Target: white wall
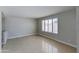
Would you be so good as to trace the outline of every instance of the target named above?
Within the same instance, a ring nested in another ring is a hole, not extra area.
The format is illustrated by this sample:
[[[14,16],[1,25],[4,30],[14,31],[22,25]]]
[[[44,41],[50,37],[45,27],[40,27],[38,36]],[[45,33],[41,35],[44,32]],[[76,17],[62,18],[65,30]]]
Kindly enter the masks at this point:
[[[8,38],[10,38],[8,39],[17,37],[26,36],[31,34],[35,34],[36,30],[36,21],[33,19],[24,18],[14,17],[5,17],[5,27],[7,28],[5,28],[8,32]]]
[[[58,28],[59,29],[58,32],[60,33],[56,34],[43,32],[41,30],[41,25],[40,27],[41,23],[40,23],[39,23],[38,27],[39,26],[38,32],[41,34],[42,34],[55,39],[58,41],[63,42],[61,43],[65,43],[74,47],[76,47],[77,43],[76,45],[76,10],[74,9],[72,10],[71,10],[57,14],[50,16],[53,18],[54,17],[58,17],[58,25],[59,23]],[[45,18],[47,18],[46,16]],[[40,19],[39,21],[40,22]]]

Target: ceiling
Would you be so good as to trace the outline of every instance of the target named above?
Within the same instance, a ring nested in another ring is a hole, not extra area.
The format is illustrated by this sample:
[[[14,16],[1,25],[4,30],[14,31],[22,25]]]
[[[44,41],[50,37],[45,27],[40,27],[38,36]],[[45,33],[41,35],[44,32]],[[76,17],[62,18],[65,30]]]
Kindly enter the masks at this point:
[[[34,18],[38,18],[46,16],[51,15],[62,12],[75,8],[72,6],[2,6],[4,7],[0,7],[0,10],[3,11],[4,15],[6,16],[10,16],[21,17]]]

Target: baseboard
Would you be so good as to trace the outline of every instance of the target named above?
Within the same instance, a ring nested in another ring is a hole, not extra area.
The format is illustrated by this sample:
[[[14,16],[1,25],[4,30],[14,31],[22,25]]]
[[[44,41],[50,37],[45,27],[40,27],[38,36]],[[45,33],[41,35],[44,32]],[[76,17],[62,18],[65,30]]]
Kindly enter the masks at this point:
[[[50,39],[52,39],[61,43],[71,46],[75,48],[77,48],[77,46],[75,45],[73,45],[69,43],[59,40],[58,40],[54,38],[52,38],[46,35],[40,34],[39,35],[46,37]]]
[[[26,36],[35,35],[35,33],[31,34],[25,35],[20,35],[16,36],[8,37],[8,39],[12,39],[22,37]]]

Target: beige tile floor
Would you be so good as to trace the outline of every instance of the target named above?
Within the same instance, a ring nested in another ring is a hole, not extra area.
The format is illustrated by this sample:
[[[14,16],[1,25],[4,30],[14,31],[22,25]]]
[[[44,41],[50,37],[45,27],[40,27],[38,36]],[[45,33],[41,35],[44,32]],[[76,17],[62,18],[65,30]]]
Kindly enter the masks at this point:
[[[7,44],[3,47],[3,51],[1,52],[6,53],[75,53],[76,51],[76,49],[72,47],[58,42],[51,39],[46,38],[41,36],[26,36],[28,37],[24,37],[12,39],[8,40]]]

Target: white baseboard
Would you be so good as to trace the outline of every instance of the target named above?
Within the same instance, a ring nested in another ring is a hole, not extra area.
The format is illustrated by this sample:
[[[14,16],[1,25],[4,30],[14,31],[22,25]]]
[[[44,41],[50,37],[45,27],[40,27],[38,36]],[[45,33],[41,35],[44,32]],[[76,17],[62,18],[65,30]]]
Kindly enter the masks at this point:
[[[39,35],[52,39],[61,43],[71,46],[75,48],[77,48],[77,46],[75,45],[73,45],[69,43],[59,40],[58,40],[54,38],[52,38],[46,35],[40,34]]]
[[[35,33],[31,34],[25,35],[20,35],[16,36],[8,37],[8,39],[12,39],[22,37],[26,36],[35,35]]]

